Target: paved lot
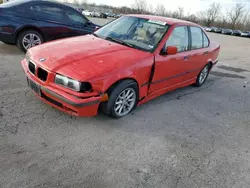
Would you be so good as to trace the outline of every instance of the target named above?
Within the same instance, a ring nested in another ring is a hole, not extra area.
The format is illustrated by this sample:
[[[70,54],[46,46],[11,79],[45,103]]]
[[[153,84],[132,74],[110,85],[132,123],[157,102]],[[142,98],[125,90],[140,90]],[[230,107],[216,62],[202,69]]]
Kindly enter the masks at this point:
[[[249,57],[250,47],[250,39],[213,34],[209,34],[211,38],[221,43],[222,49],[220,57],[220,62],[209,77],[207,83],[201,88],[187,87],[170,93],[156,99],[136,109],[134,113],[119,120],[113,120],[102,115],[91,118],[75,118],[58,111],[38,100],[26,85],[25,77],[21,69],[20,62],[24,55],[15,46],[8,46],[0,43],[0,188],[52,188],[56,187],[65,188],[121,188],[125,187],[190,188],[248,188],[250,184],[250,65]]]

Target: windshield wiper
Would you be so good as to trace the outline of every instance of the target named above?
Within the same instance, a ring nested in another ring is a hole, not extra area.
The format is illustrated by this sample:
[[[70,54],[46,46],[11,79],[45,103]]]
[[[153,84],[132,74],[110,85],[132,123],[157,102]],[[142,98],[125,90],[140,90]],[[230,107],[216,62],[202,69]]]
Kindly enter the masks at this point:
[[[131,44],[125,42],[116,38],[110,37],[109,36],[104,39],[106,39],[120,44],[133,48],[135,48],[135,46]]]

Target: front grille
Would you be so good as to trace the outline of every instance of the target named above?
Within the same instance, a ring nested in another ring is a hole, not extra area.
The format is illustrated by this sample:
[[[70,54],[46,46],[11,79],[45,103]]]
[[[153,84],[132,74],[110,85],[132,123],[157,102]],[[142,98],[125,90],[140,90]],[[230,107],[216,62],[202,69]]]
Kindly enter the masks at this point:
[[[48,72],[45,70],[39,67],[38,70],[37,75],[40,80],[45,81],[47,80]]]
[[[49,102],[61,108],[63,108],[63,107],[62,103],[59,102],[49,97],[44,94],[43,93],[42,91],[41,93],[41,97],[48,101]]]
[[[30,61],[29,62],[28,67],[30,72],[35,75],[35,64]]]

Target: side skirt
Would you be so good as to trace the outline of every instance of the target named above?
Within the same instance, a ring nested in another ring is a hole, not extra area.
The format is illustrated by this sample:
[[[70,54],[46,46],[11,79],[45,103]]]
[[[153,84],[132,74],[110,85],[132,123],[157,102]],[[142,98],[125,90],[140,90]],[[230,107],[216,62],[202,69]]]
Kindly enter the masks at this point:
[[[173,91],[179,88],[185,87],[193,84],[196,82],[196,77],[191,79],[190,79],[186,81],[180,83],[172,86],[170,87],[164,88],[155,92],[150,93],[150,94],[141,100],[140,101],[138,104],[139,105],[143,104],[151,100],[168,92]]]

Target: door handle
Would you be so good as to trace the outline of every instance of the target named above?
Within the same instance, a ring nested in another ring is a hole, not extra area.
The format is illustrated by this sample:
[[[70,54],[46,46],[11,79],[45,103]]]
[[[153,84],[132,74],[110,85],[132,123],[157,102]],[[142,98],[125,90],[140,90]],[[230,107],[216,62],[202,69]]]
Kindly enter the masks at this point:
[[[208,55],[208,51],[207,51],[202,54],[207,55]]]
[[[189,58],[189,56],[184,56],[184,60],[188,60]]]

